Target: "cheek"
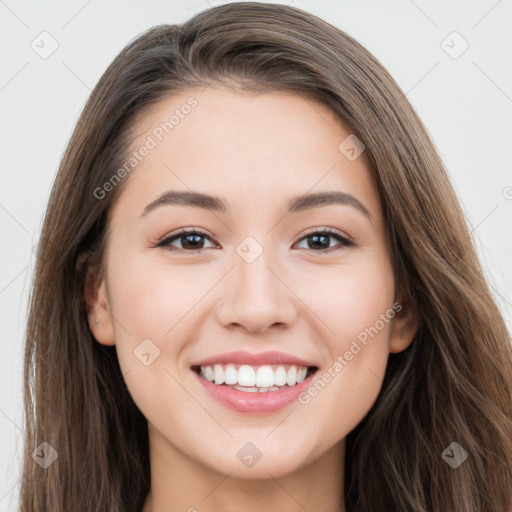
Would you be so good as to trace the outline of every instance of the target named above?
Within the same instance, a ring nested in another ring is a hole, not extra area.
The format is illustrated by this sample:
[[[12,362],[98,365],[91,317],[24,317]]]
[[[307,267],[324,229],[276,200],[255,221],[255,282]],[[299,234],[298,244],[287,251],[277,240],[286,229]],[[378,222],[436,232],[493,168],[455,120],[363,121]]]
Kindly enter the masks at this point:
[[[168,390],[166,401],[181,396],[182,392],[173,377],[181,381],[183,377],[179,363],[182,351],[197,332],[197,319],[194,314],[201,299],[214,285],[218,276],[194,270],[193,266],[179,265],[172,265],[159,258],[157,260],[134,255],[121,258],[112,253],[111,261],[122,262],[109,268],[109,282],[111,293],[111,302],[116,338],[116,348],[120,366],[131,394],[142,409],[158,406],[156,389]]]
[[[172,423],[175,419],[171,412],[178,408],[184,412],[190,405],[183,398],[183,390],[177,381],[181,381],[183,376],[176,371],[176,363],[187,340],[184,330],[189,329],[187,312],[197,302],[199,290],[193,284],[187,283],[180,269],[170,270],[135,257],[131,258],[120,259],[123,264],[110,270],[109,279],[112,297],[112,313],[116,337],[116,350],[121,370],[127,387],[135,403],[146,418]]]
[[[124,260],[121,267],[112,270],[110,280],[114,298],[112,309],[118,324],[126,325],[126,329],[121,329],[120,325],[116,325],[122,340],[126,335],[126,330],[138,337],[152,337],[161,344],[172,336],[186,321],[186,314],[199,299],[204,292],[207,283],[191,270],[183,267],[167,265],[152,261],[148,258],[133,258]]]
[[[340,269],[340,272],[331,272],[331,279],[315,291],[315,310],[321,318],[325,318],[331,334],[329,343],[333,357],[350,349],[352,341],[359,337],[364,338],[366,331],[378,322],[379,337],[379,341],[387,338],[389,324],[382,325],[381,319],[392,305],[394,292],[392,284],[393,276],[391,270],[386,269],[385,260],[379,264],[369,264]]]
[[[155,387],[170,379],[163,369],[169,368],[168,361],[176,358],[180,349],[179,345],[168,342],[173,340],[173,327],[184,312],[180,313],[183,308],[183,302],[178,291],[179,287],[171,285],[169,281],[155,265],[146,264],[143,259],[132,256],[121,257],[112,252],[110,265],[108,269],[111,307],[115,333],[116,347],[119,363],[129,389],[135,399],[139,396],[145,401],[154,394]]]
[[[322,370],[317,379],[298,401],[317,418],[323,416],[323,424],[329,425],[328,434],[322,442],[327,445],[348,434],[363,418],[374,403],[381,388],[389,353],[389,340],[391,323],[394,316],[393,306],[393,276],[391,270],[385,264],[385,259],[377,263],[351,269],[345,268],[334,274],[329,286],[322,286],[315,294],[317,302],[320,306],[319,315],[330,328],[330,335],[326,330],[325,341],[329,348],[331,364]]]

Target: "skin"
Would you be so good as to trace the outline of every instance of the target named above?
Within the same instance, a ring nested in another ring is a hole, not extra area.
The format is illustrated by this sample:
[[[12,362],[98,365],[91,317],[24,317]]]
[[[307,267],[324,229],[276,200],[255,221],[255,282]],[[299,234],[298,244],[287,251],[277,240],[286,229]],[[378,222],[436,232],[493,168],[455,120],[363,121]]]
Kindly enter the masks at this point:
[[[307,404],[295,403],[277,412],[254,416],[230,410],[206,394],[190,367],[193,363],[219,353],[242,349],[254,352],[277,350],[316,362],[319,376],[350,348],[352,341],[397,302],[381,204],[370,175],[364,154],[350,162],[337,147],[350,133],[332,112],[313,101],[287,91],[259,94],[237,93],[211,85],[204,90],[188,90],[160,102],[138,121],[139,138],[132,147],[138,148],[157,126],[192,96],[199,102],[129,174],[127,186],[108,215],[110,231],[103,279],[90,292],[94,304],[90,310],[90,326],[99,344],[115,345],[124,377],[133,399],[148,421],[152,486],[142,512],[269,510],[343,512],[343,465],[346,435],[361,421],[378,397],[389,353],[408,347],[417,329],[417,313],[405,305],[333,379]],[[171,190],[195,190],[223,198],[230,209],[225,213],[175,205],[160,206],[142,217],[143,209],[164,191]],[[371,219],[351,205],[329,205],[298,213],[286,213],[287,202],[296,195],[329,190],[345,191],[359,200],[371,214]],[[187,239],[175,239],[171,246],[189,253],[171,252],[168,247],[154,247],[159,238],[193,226],[207,232],[201,250],[186,245]],[[329,252],[321,253],[322,245],[309,244],[305,234],[329,227],[357,243],[347,248],[335,238],[327,238]],[[250,265],[237,254],[236,247],[250,234],[260,245],[264,252]],[[134,354],[135,348],[147,337],[160,349],[160,355],[147,367]],[[236,454],[249,441],[263,454],[253,468],[245,467]]]

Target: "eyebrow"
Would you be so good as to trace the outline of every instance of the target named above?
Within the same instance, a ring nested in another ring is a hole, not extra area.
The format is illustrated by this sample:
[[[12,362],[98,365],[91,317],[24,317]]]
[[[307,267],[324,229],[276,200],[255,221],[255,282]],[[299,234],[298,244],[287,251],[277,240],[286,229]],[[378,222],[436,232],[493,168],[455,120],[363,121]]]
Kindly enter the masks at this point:
[[[143,211],[141,217],[146,215],[151,211],[161,206],[172,205],[195,207],[210,210],[216,212],[226,213],[228,209],[226,204],[221,198],[194,191],[167,191],[146,206]],[[351,206],[357,209],[371,220],[372,216],[368,209],[357,199],[353,196],[345,192],[339,191],[327,191],[298,196],[291,199],[288,204],[288,213],[297,213],[312,209],[335,204]]]

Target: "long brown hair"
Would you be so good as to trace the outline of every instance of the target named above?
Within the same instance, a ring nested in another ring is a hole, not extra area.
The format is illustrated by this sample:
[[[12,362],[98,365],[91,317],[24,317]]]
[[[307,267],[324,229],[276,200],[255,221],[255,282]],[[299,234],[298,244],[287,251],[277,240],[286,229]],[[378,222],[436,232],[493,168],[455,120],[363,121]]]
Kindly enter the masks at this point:
[[[245,2],[222,5],[199,13],[184,24],[155,26],[128,44],[108,67],[90,96],[66,149],[51,194],[40,239],[26,332],[24,386],[26,436],[20,502],[21,512],[140,512],[150,487],[147,421],[129,396],[114,348],[96,342],[88,326],[85,284],[88,269],[100,269],[107,236],[107,215],[127,180],[99,199],[95,194],[123,164],[133,141],[135,120],[150,106],[177,91],[205,85],[215,80],[233,88],[256,91],[287,90],[317,101],[333,111],[365,145],[365,153],[383,205],[398,293],[418,309],[421,319],[417,334],[407,350],[390,356],[381,392],[369,413],[347,437],[345,468],[345,495],[347,512],[408,511],[504,512],[512,510],[512,353],[510,336],[484,278],[465,219],[443,165],[421,121],[394,80],[369,52],[344,32],[307,12],[285,5]],[[36,463],[32,452],[45,441],[59,454],[47,469]],[[454,470],[441,454],[455,442],[469,454],[467,460]]]

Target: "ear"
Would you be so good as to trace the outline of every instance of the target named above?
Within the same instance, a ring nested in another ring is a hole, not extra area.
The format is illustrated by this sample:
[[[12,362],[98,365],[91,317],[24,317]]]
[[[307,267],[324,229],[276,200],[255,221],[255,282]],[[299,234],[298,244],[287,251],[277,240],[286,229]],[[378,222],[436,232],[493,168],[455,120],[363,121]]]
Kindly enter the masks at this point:
[[[104,345],[115,345],[115,338],[114,325],[108,293],[107,286],[105,278],[99,275],[95,268],[88,267],[86,271],[85,282],[85,299],[89,321],[91,331],[98,342]]]
[[[420,320],[418,309],[411,301],[402,303],[398,299],[395,303],[397,306],[393,308],[396,312],[391,324],[391,330],[389,350],[392,353],[397,353],[406,349],[412,342],[419,328]]]

